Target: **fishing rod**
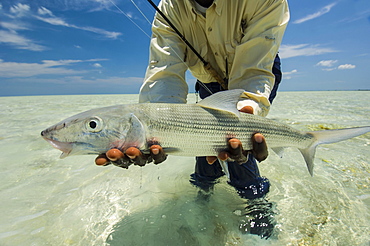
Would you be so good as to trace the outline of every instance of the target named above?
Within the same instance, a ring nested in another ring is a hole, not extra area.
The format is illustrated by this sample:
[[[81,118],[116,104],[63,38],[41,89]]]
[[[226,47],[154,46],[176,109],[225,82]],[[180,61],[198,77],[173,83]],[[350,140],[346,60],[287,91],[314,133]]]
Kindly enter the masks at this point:
[[[170,26],[176,33],[184,42],[193,52],[199,59],[203,64],[204,67],[211,75],[221,86],[224,90],[228,89],[227,81],[228,83],[227,78],[223,79],[211,65],[210,63],[205,60],[204,59],[195,49],[187,40],[184,36],[173,24],[167,17],[155,4],[152,0],[147,0],[152,7],[159,13]],[[226,63],[226,67],[227,69],[227,65]]]

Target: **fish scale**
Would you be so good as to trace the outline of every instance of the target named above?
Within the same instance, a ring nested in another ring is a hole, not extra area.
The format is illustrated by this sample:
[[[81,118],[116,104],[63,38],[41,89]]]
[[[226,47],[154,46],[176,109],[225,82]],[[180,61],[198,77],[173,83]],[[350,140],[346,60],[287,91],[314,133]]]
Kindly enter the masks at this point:
[[[265,136],[270,147],[302,147],[313,141],[313,136],[309,134],[298,131],[281,123],[252,115],[242,114],[238,117],[230,113],[217,110],[206,109],[196,105],[184,107],[180,104],[175,104],[162,106],[161,104],[149,104],[147,105],[142,105],[148,113],[141,118],[147,117],[151,120],[147,123],[148,132],[149,136],[156,136],[164,148],[168,147],[180,149],[181,151],[171,153],[174,155],[197,156],[204,155],[217,155],[218,152],[226,147],[227,139],[231,137],[237,138],[242,142],[245,149],[252,149],[251,138],[257,131]],[[192,145],[193,141],[202,143],[200,144]],[[156,114],[158,110],[162,114]],[[177,112],[173,115],[171,112]]]

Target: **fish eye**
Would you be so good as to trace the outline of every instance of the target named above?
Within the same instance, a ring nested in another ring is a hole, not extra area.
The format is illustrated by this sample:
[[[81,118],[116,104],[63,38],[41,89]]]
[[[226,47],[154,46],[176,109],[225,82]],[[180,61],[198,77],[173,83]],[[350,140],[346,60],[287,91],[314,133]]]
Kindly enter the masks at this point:
[[[98,132],[102,130],[103,126],[103,122],[101,118],[95,116],[91,118],[86,121],[86,129],[90,132]]]

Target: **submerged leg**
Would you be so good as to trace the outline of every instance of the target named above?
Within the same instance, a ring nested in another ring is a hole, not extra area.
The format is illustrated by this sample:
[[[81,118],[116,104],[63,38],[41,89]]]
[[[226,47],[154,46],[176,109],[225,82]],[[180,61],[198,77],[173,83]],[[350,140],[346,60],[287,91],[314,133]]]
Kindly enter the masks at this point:
[[[239,230],[244,234],[248,233],[260,236],[263,239],[267,239],[274,235],[274,229],[276,224],[275,215],[275,205],[264,198],[259,199],[253,199],[247,201],[244,213],[242,214],[243,218],[239,226]]]
[[[224,175],[224,173],[221,166],[219,162],[217,161],[211,165],[207,163],[206,157],[196,157],[196,162],[195,171],[191,176],[190,182],[194,185],[200,188],[199,192],[198,193],[198,198],[204,200],[208,200],[213,191],[214,184],[216,184],[218,178]]]
[[[274,217],[273,205],[264,198],[269,190],[270,184],[267,178],[260,176],[256,160],[251,154],[248,161],[241,165],[235,162],[228,162],[228,168],[229,184],[233,186],[241,197],[247,199],[247,205],[239,229],[244,233],[249,233],[254,234],[266,239],[272,235],[276,224]],[[197,157],[196,169],[190,182],[199,187],[204,191],[207,191],[205,198],[208,199],[210,193],[212,193],[213,187],[219,177],[223,176],[222,167],[218,161],[212,165],[208,164],[205,157]],[[221,86],[215,82],[206,84],[196,83],[196,90],[202,99],[214,93],[222,90]],[[276,95],[281,79],[280,57],[276,55],[272,70],[275,76],[275,83],[268,100],[272,103]]]
[[[267,178],[261,177],[258,168],[257,163],[253,156],[249,154],[249,158],[247,162],[241,165],[235,162],[228,162],[229,175],[230,179],[228,183],[236,189],[239,196],[245,199],[247,204],[244,213],[242,213],[243,218],[239,227],[242,233],[247,233],[254,234],[266,239],[270,237],[273,233],[276,223],[274,216],[273,206],[265,197],[269,190],[270,184]]]

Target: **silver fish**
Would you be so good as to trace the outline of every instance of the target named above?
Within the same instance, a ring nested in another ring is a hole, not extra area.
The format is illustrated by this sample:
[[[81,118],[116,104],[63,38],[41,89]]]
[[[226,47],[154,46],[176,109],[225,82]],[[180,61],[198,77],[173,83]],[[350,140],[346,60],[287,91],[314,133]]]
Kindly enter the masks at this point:
[[[235,137],[242,141],[244,149],[252,149],[251,140],[252,135],[258,132],[264,134],[268,146],[278,152],[285,147],[295,147],[300,150],[306,162],[309,172],[313,176],[314,158],[316,147],[320,144],[334,143],[361,135],[370,131],[370,126],[344,129],[307,132],[302,132],[282,123],[269,119],[253,115],[241,113],[237,110],[236,105],[240,98],[244,94],[244,90],[229,90],[212,95],[196,104],[180,104],[154,103],[119,105],[89,110],[66,119],[52,126],[41,132],[42,137],[54,147],[62,151],[61,159],[70,155],[99,154],[104,153],[112,148],[125,149],[132,146],[136,147],[145,152],[149,150],[148,142],[157,140],[168,154],[183,156],[215,156],[220,151],[226,148],[228,139]]]

